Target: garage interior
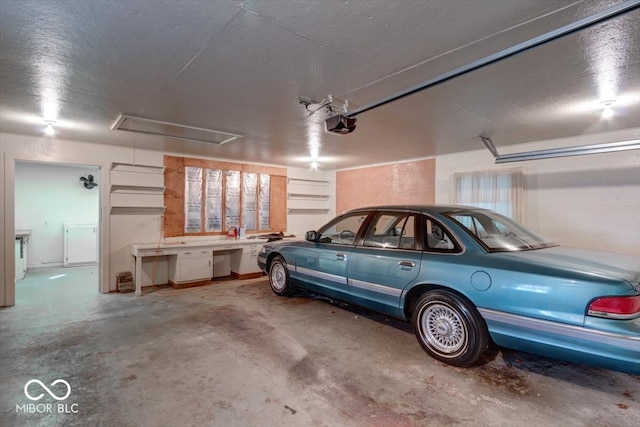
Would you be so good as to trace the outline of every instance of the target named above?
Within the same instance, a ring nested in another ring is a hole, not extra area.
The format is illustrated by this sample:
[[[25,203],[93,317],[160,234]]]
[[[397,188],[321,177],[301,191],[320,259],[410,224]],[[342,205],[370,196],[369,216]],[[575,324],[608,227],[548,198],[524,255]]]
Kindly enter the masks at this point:
[[[438,363],[423,352],[406,323],[304,292],[288,300],[274,296],[253,260],[263,241],[227,237],[233,227],[248,237],[273,233],[300,238],[345,210],[366,205],[471,203],[456,185],[465,177],[515,173],[520,183],[518,197],[508,202],[511,217],[560,244],[640,256],[640,1],[368,1],[111,1],[97,2],[0,0],[0,308],[1,425],[194,425],[338,425],[369,426],[452,425],[640,425],[640,377],[495,347],[478,367],[463,369]],[[189,173],[224,170],[226,185],[239,176],[255,177],[256,206],[238,197],[242,212],[257,212],[250,227],[209,211],[201,197],[195,211],[187,209],[194,191],[204,196],[203,183],[219,178],[207,175],[193,188]],[[55,379],[67,380],[71,393],[63,412],[24,407],[27,382],[37,379],[56,393]],[[178,243],[217,244],[209,263],[212,274],[196,286],[197,268],[177,267]],[[326,131],[326,120],[338,116],[358,120],[354,130],[342,134]],[[73,252],[64,239],[74,224],[94,236]],[[126,289],[120,279],[130,271],[139,289]],[[505,201],[495,199],[488,206],[502,209]]]

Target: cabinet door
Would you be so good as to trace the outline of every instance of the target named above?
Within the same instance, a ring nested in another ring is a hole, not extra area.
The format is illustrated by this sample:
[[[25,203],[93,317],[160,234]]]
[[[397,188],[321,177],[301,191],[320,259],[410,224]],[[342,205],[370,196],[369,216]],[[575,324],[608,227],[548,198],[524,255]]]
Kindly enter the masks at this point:
[[[242,258],[239,269],[238,274],[249,274],[262,272],[257,263],[257,256],[261,249],[264,244],[253,244],[243,248],[242,254]]]
[[[193,251],[187,251],[179,254],[177,262],[178,262],[178,268],[177,281],[190,281],[211,279],[212,275],[212,251],[204,250],[195,250]]]

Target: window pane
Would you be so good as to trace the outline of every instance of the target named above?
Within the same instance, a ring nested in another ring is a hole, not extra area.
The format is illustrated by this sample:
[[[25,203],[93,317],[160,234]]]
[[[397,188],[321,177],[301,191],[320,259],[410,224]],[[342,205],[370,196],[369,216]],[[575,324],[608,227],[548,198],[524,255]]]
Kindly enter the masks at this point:
[[[400,244],[400,248],[405,249],[416,249],[415,228],[415,215],[410,215],[405,223],[403,231],[401,235]]]
[[[258,178],[257,173],[245,173],[243,176],[243,221],[242,223],[246,230],[256,230],[257,228],[256,224],[257,218],[257,200]]]
[[[437,223],[427,218],[426,223],[426,232],[427,234],[426,243],[429,250],[444,251],[453,251],[457,249],[451,237],[447,231]]]
[[[468,213],[464,212],[452,214],[448,215],[461,224],[490,251],[513,251],[537,249],[556,245],[554,243],[541,236],[527,229],[506,217],[489,211],[481,212],[468,211]]]
[[[222,209],[223,205],[222,196],[223,192],[222,179],[222,170],[206,169],[206,193],[205,216],[205,232],[217,232],[222,231]]]
[[[228,229],[232,227],[239,227],[240,217],[240,181],[241,175],[240,171],[226,171],[226,185],[225,208],[225,228]]]
[[[386,213],[380,215],[374,220],[374,224],[365,240],[364,245],[371,247],[415,249],[415,223],[414,216],[403,213]]]
[[[260,174],[259,206],[259,230],[271,230],[270,221],[270,175],[266,174]]]
[[[367,213],[351,214],[349,216],[337,219],[323,227],[319,232],[321,235],[320,243],[327,243],[347,245],[353,245],[359,229],[364,222],[368,214]]]
[[[201,207],[202,205],[202,179],[203,169],[198,167],[185,167],[185,199],[184,203],[185,233],[198,233],[202,231]]]

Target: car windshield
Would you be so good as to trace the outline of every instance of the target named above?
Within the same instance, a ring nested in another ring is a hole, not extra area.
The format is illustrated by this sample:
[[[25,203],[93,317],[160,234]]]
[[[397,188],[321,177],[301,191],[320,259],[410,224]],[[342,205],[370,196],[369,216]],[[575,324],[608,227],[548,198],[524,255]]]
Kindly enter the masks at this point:
[[[458,211],[446,214],[447,216],[456,221],[488,250],[493,252],[506,251],[515,251],[530,250],[556,246],[553,242],[529,230],[512,220],[506,217],[491,211],[470,211]]]

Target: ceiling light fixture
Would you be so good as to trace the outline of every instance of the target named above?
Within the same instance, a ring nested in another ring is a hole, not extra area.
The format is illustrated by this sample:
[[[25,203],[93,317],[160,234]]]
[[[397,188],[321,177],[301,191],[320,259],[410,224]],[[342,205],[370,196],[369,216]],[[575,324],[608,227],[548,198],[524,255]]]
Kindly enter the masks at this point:
[[[47,125],[44,130],[44,133],[48,136],[54,136],[55,134],[55,130],[53,126],[56,123],[52,121],[46,121]]]
[[[615,100],[609,100],[603,102],[604,108],[601,114],[603,118],[607,119],[612,117],[614,115],[614,111],[612,107],[612,106],[615,102]]]

